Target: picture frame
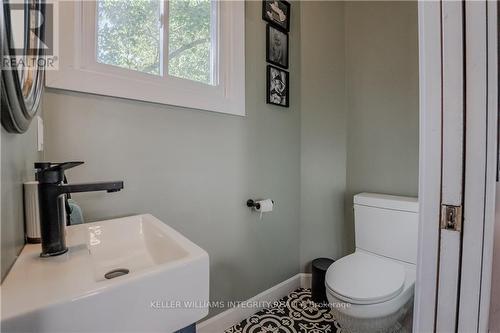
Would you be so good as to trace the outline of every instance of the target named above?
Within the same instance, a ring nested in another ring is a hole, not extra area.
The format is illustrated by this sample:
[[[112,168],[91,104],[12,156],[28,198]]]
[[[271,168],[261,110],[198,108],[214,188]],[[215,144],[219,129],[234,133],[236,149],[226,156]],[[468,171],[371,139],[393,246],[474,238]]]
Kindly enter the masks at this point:
[[[267,65],[266,86],[266,103],[282,107],[289,108],[289,72],[275,66],[271,65]]]
[[[289,64],[289,35],[285,32],[273,26],[268,24],[266,31],[266,61],[270,63],[288,70]]]
[[[270,24],[286,32],[290,32],[290,18],[291,6],[289,2],[284,0],[263,0],[262,7],[262,19],[266,21]]]

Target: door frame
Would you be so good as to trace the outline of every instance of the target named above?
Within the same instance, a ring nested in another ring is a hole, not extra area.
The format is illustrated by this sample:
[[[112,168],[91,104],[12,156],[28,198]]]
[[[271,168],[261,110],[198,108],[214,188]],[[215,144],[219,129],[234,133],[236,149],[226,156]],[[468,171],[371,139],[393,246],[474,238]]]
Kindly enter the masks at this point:
[[[485,217],[482,270],[481,285],[485,286],[480,294],[479,332],[487,332],[489,325],[489,319],[493,264],[494,237],[496,204],[500,199],[497,195],[496,189],[499,179],[500,171],[499,158],[500,154],[499,145],[500,116],[499,105],[499,67],[499,48],[498,39],[500,36],[500,30],[498,25],[499,5],[497,1],[487,1],[487,29],[488,47],[487,51],[488,89],[487,105],[488,103],[487,126],[486,186],[485,191]]]
[[[458,295],[456,330],[471,332],[487,332],[490,300],[494,218],[496,158],[497,154],[498,95],[497,46],[497,3],[493,1],[464,1],[465,24],[466,120],[465,146],[464,221],[462,233],[462,250],[467,250],[467,255],[461,257],[460,288]],[[442,1],[420,1],[418,5],[419,16],[420,94],[420,136],[419,181],[420,222],[413,332],[434,332],[436,328],[436,316],[440,307],[457,306],[453,300],[437,303],[440,261],[440,216],[442,188],[442,134],[443,88],[442,84],[443,60]]]
[[[442,68],[441,57],[441,6],[439,1],[418,2],[419,59],[419,92],[420,96],[419,129],[419,223],[417,267],[414,308],[413,332],[434,332],[435,326],[439,236],[439,226],[441,195],[441,105],[442,92],[441,79]]]

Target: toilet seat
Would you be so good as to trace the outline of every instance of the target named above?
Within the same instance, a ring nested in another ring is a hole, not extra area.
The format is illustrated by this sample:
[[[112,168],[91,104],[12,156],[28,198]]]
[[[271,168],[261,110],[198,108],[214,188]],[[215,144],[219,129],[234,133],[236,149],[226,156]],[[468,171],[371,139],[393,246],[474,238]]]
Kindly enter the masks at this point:
[[[344,301],[355,304],[372,304],[385,302],[394,298],[400,294],[404,287],[406,276],[405,267],[401,264],[393,260],[362,251],[356,251],[356,252],[341,259],[333,263],[328,270],[325,277],[325,284],[329,292],[337,298]]]

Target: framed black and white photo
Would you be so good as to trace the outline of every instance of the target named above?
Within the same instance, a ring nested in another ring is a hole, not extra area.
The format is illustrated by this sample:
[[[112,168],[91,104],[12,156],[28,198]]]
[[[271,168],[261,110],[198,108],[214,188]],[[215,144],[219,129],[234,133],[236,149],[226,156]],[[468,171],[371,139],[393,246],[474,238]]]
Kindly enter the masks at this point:
[[[280,29],[287,32],[290,30],[290,9],[291,7],[289,2],[282,0],[263,0],[262,18],[266,21]]]
[[[289,74],[288,72],[274,66],[268,64],[267,69],[267,103],[284,107],[289,107]]]
[[[288,34],[270,25],[267,25],[266,44],[266,61],[273,64],[287,69],[289,64],[288,57],[289,54],[288,49],[289,41]]]

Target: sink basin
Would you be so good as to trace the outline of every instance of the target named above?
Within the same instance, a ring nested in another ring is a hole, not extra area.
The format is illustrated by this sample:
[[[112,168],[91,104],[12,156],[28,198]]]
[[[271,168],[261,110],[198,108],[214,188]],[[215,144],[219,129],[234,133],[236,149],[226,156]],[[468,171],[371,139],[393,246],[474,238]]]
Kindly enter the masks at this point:
[[[200,320],[208,314],[209,279],[209,258],[205,251],[162,222],[151,215],[146,214],[67,227],[68,253],[56,257],[40,258],[41,245],[26,245],[1,286],[1,330],[8,332],[173,332]]]

